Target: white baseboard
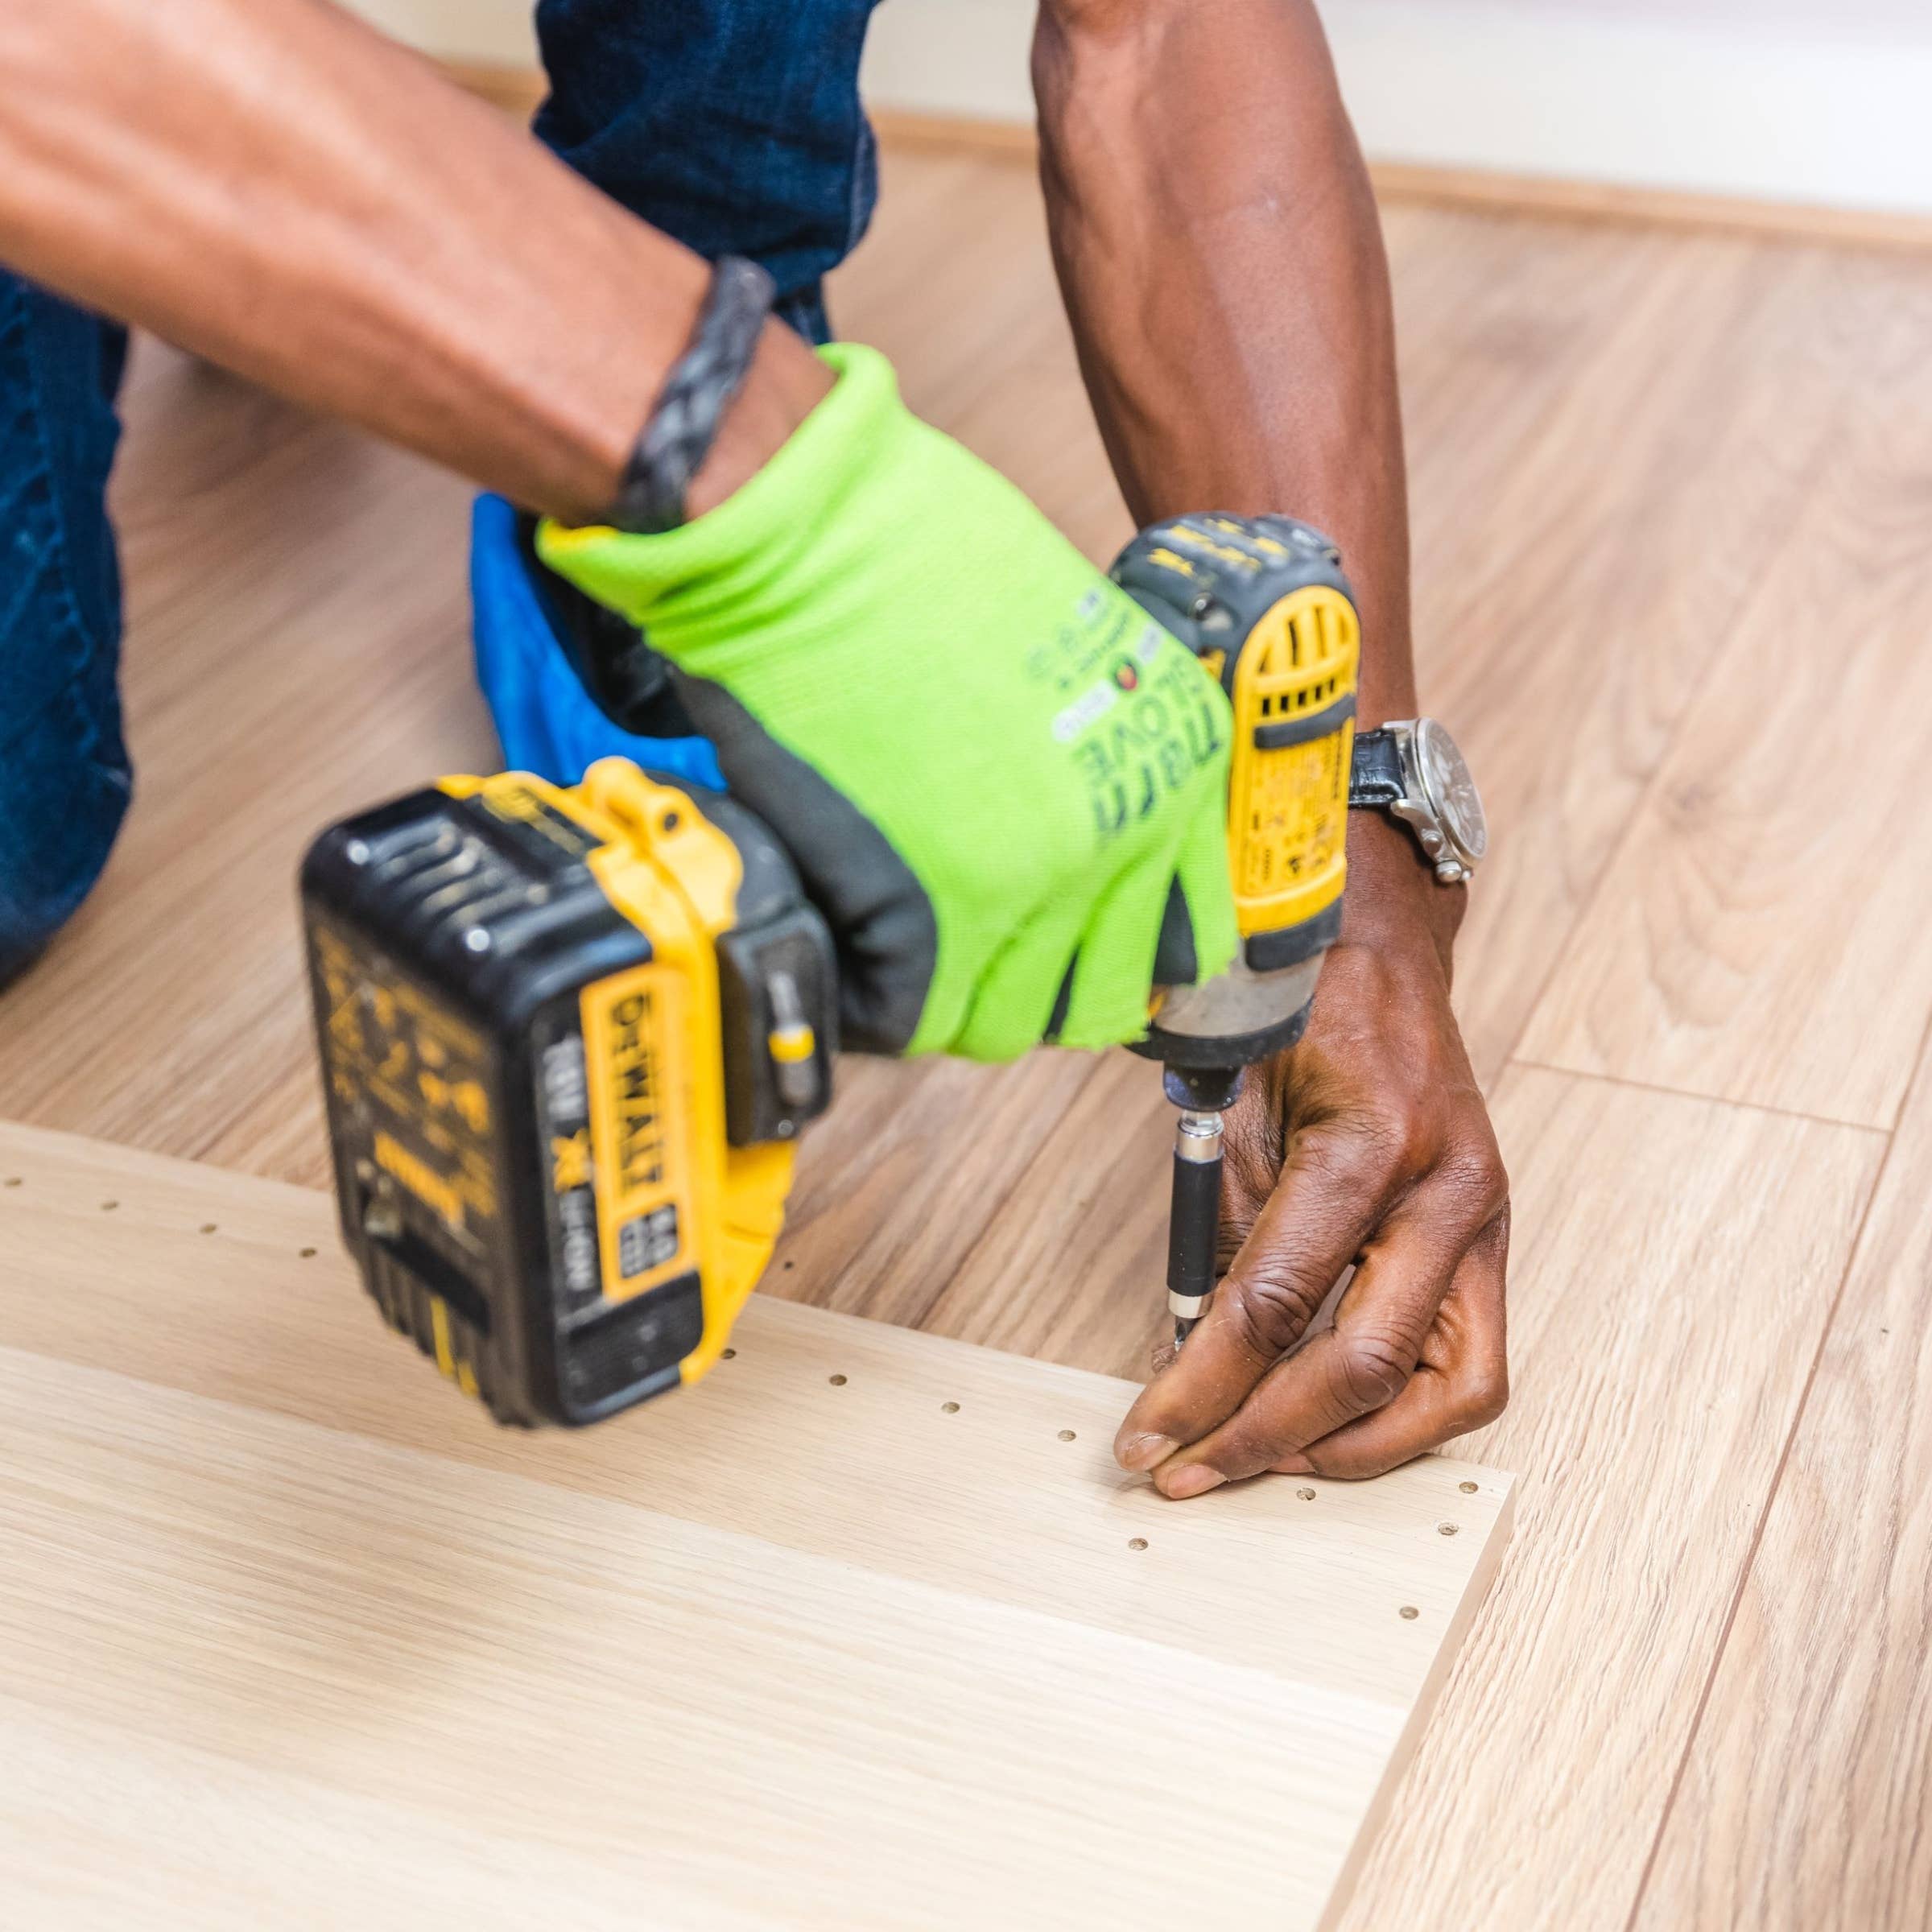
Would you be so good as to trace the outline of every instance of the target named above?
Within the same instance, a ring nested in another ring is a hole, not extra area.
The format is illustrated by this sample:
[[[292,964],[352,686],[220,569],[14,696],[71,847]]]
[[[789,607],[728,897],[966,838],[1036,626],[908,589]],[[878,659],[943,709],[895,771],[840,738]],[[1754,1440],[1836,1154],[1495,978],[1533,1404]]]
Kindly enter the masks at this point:
[[[1932,214],[1932,6],[1911,0],[1785,0],[1778,5],[1689,0],[1674,5],[1579,0],[1323,0],[1351,110],[1372,159],[1833,207]],[[1031,121],[1027,56],[1035,0],[886,0],[875,15],[865,70],[868,97],[881,107],[945,116]],[[358,11],[414,44],[453,60],[516,65],[535,59],[530,0],[350,0]]]
[[[537,59],[533,0],[341,0],[349,9],[407,44],[451,61],[510,67],[533,65]]]
[[[1802,8],[1653,10],[1491,0],[1327,0],[1322,6],[1355,122],[1372,159],[1852,208],[1932,213],[1932,8],[1895,7],[1847,26],[1829,0]],[[1034,0],[888,0],[875,17],[867,67],[868,97],[880,105],[940,115],[1029,121],[1033,113],[1026,68]]]

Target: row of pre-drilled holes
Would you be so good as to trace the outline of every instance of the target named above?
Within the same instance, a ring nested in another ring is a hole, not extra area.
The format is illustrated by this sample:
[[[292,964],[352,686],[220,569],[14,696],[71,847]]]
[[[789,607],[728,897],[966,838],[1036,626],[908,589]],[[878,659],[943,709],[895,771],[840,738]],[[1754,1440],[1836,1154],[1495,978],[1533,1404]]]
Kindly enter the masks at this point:
[[[14,1189],[23,1186],[23,1179],[19,1175],[0,1178],[0,1187]],[[121,1204],[118,1199],[108,1199],[98,1203],[101,1212],[114,1212],[118,1211]],[[203,1236],[212,1236],[220,1232],[218,1224],[212,1222],[200,1225],[197,1232]],[[320,1252],[315,1246],[303,1246],[297,1251],[299,1258],[314,1258]]]
[[[1317,1499],[1319,1492],[1306,1485],[1297,1488],[1296,1495],[1300,1501],[1311,1502]],[[1438,1533],[1446,1537],[1457,1534],[1460,1525],[1447,1520],[1437,1525]],[[1406,1620],[1415,1620],[1421,1615],[1418,1606],[1403,1604],[1397,1613]],[[827,1377],[830,1386],[845,1387],[849,1379],[844,1373],[833,1373]],[[1147,1538],[1137,1537],[1129,1539],[1127,1546],[1131,1550],[1141,1551],[1150,1547]],[[961,1404],[952,1399],[940,1403],[941,1412],[948,1414],[960,1413]],[[1068,1428],[1057,1431],[1057,1439],[1063,1443],[1077,1440],[1077,1432]],[[1463,1493],[1475,1493],[1479,1485],[1466,1480],[1458,1484]],[[736,1358],[736,1348],[727,1348],[721,1352],[720,1360],[729,1360]]]
[[[956,1400],[947,1400],[939,1405],[942,1413],[951,1414],[960,1412],[961,1404]],[[849,1378],[843,1373],[833,1373],[827,1378],[830,1385],[838,1387],[846,1386]],[[1058,1432],[1058,1439],[1063,1442],[1071,1442],[1077,1439],[1076,1431],[1064,1428]],[[721,1351],[720,1360],[728,1360],[735,1359],[737,1351],[733,1348],[728,1347]]]
[[[1438,1524],[1438,1533],[1446,1537],[1457,1534],[1460,1525],[1447,1521]],[[1295,1492],[1299,1501],[1316,1501],[1318,1492],[1304,1485]],[[10,1190],[23,1186],[22,1176],[8,1176],[0,1179],[0,1186]],[[1147,1538],[1137,1537],[1129,1539],[1128,1547],[1133,1551],[1144,1550],[1149,1547]],[[1413,1620],[1420,1616],[1416,1606],[1403,1605],[1398,1613],[1404,1620]],[[1065,1428],[1057,1432],[1057,1439],[1064,1443],[1077,1440],[1077,1431]],[[961,1404],[949,1399],[940,1405],[943,1414],[959,1414]],[[832,1386],[846,1386],[848,1378],[842,1373],[833,1373],[828,1379]],[[202,1224],[197,1232],[204,1236],[219,1232],[217,1223]],[[1476,1493],[1479,1486],[1474,1481],[1463,1480],[1458,1488],[1463,1493]],[[101,1212],[111,1212],[119,1209],[117,1199],[102,1201]],[[319,1251],[312,1245],[298,1250],[300,1258],[313,1258]],[[734,1360],[737,1351],[729,1347],[722,1351],[721,1360]]]

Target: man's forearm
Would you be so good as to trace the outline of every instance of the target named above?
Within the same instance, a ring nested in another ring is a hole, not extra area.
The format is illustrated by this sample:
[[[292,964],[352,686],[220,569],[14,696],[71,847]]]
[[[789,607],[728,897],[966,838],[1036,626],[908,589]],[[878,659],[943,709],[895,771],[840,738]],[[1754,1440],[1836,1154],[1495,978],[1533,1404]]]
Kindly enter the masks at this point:
[[[1309,0],[1042,0],[1034,55],[1042,167],[1055,253],[1085,374],[1110,455],[1137,519],[1204,509],[1290,512],[1316,524],[1338,541],[1364,612],[1361,713],[1364,725],[1414,713],[1404,466],[1387,267],[1369,183],[1338,93],[1321,27]]]
[[[141,324],[308,404],[353,419],[536,507],[581,518],[609,504],[642,415],[690,331],[707,279],[700,258],[628,216],[497,114],[449,86],[427,65],[320,0],[64,0],[0,13],[0,260],[80,302]],[[808,352],[775,324],[691,500],[701,510],[743,479],[806,413],[830,380]]]

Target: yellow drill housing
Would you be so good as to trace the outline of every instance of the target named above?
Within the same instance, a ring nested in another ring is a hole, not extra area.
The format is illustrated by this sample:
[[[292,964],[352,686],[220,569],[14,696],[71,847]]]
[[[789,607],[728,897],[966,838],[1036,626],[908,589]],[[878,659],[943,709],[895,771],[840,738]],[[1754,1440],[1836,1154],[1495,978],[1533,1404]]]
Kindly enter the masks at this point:
[[[1258,620],[1238,655],[1230,692],[1235,714],[1228,817],[1230,865],[1240,927],[1245,936],[1292,930],[1337,905],[1344,887],[1347,817],[1360,644],[1359,623],[1352,602],[1331,584],[1307,584],[1279,600]]]
[[[1234,715],[1228,826],[1231,874],[1246,969],[1269,973],[1321,952],[1340,930],[1360,635],[1356,605],[1334,547],[1318,532],[1286,518],[1183,517],[1144,531],[1117,559],[1113,575],[1150,613],[1190,646],[1228,694]]]

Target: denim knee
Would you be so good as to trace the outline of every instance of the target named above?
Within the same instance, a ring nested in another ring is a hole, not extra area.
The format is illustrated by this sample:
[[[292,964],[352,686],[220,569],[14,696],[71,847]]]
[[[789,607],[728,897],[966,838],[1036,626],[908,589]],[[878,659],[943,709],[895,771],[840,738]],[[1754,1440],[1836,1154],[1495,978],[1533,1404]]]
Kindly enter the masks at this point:
[[[126,811],[132,786],[117,692],[121,591],[105,492],[119,431],[113,401],[126,345],[122,333],[18,279],[0,274],[0,983],[31,958],[78,905],[100,873]]]
[[[779,312],[809,337],[827,335],[819,280],[857,244],[877,196],[876,148],[859,100],[858,67],[873,0],[540,0],[536,16],[552,93],[536,118],[536,132],[579,171],[643,219],[709,258],[729,252],[760,261],[778,283]]]

